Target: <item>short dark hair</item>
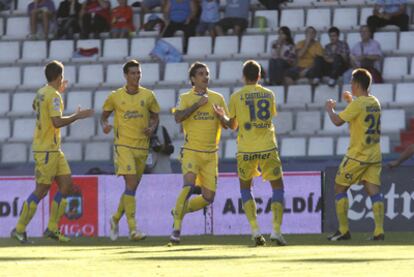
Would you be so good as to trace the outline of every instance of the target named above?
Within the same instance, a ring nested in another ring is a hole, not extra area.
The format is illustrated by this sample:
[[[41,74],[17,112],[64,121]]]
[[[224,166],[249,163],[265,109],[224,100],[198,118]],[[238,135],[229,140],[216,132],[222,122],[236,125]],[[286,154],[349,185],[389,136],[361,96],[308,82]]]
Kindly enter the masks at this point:
[[[191,84],[191,85],[195,85],[194,84],[190,78],[195,76],[198,69],[202,68],[206,68],[208,71],[208,66],[205,64],[198,61],[196,61],[190,65],[190,67],[188,71],[189,77]]]
[[[55,60],[53,60],[46,65],[44,70],[47,81],[47,82],[51,82],[56,80],[57,78],[63,74],[63,70],[64,68],[63,64],[59,61]]]
[[[363,68],[358,68],[352,71],[352,80],[360,85],[362,89],[368,91],[371,85],[372,81],[372,77],[369,71]]]
[[[123,65],[123,73],[126,74],[127,74],[130,67],[139,67],[140,65],[140,64],[137,60],[133,59],[134,60],[131,60],[127,62]]]
[[[247,60],[243,65],[243,75],[247,81],[255,81],[259,79],[261,74],[261,67],[259,63],[254,60]]]
[[[330,28],[329,27],[328,34],[331,33],[336,33],[339,37],[340,31],[337,27],[334,26]]]

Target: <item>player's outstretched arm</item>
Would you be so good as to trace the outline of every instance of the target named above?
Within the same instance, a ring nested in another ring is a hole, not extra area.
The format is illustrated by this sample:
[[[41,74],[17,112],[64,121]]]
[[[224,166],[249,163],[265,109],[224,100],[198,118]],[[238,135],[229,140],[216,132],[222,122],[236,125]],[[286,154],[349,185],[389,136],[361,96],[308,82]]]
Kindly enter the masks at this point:
[[[397,167],[402,163],[408,159],[412,156],[414,155],[414,144],[412,144],[403,151],[398,159],[390,162],[386,165],[390,168],[394,168]]]
[[[199,101],[195,103],[191,106],[183,110],[175,110],[174,115],[176,123],[180,123],[186,119],[194,112],[200,107],[208,103],[208,96],[206,95],[202,95],[204,96],[201,96]]]
[[[60,128],[68,125],[77,120],[86,118],[90,117],[94,115],[94,110],[92,109],[87,109],[83,110],[82,111],[80,107],[78,107],[77,111],[73,114],[69,116],[60,116],[52,117],[52,122],[55,128]]]
[[[229,128],[233,130],[237,128],[237,123],[235,119],[234,118],[230,118],[227,116],[225,111],[223,107],[219,106],[220,105],[213,104],[213,109],[214,111],[217,115],[224,128]]]
[[[159,115],[158,113],[154,113],[150,112],[150,116],[149,123],[148,127],[144,129],[144,134],[149,137],[153,134],[157,127],[159,122]]]
[[[336,103],[336,101],[332,99],[329,99],[326,101],[325,108],[329,115],[330,119],[334,125],[339,126],[343,125],[345,122],[345,121],[341,119],[335,111]]]
[[[112,130],[113,126],[109,124],[108,119],[112,112],[113,111],[103,111],[100,122],[104,133],[107,134]]]

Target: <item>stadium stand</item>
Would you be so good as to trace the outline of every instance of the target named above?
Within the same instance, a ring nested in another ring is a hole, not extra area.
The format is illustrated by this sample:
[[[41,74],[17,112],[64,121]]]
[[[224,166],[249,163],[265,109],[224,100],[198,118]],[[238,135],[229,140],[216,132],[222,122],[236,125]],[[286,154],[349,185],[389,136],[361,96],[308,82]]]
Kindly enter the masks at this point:
[[[29,147],[34,126],[32,106],[34,91],[45,83],[42,70],[45,61],[56,59],[65,62],[65,77],[70,83],[64,98],[67,112],[72,112],[79,104],[83,107],[94,107],[97,113],[95,118],[76,123],[69,130],[63,129],[64,148],[71,161],[106,161],[112,159],[111,136],[103,135],[98,122],[104,99],[114,89],[123,85],[122,63],[127,59],[136,58],[142,62],[142,85],[154,89],[161,106],[161,125],[167,127],[173,139],[176,150],[172,157],[177,160],[183,136],[169,111],[176,104],[179,93],[188,90],[188,65],[196,60],[206,62],[210,68],[211,88],[222,93],[227,103],[232,93],[241,87],[241,67],[244,60],[252,58],[260,61],[266,72],[271,50],[271,42],[277,39],[277,29],[281,26],[289,26],[296,41],[304,38],[304,31],[307,26],[314,26],[318,31],[318,37],[323,46],[330,41],[326,30],[331,26],[338,26],[341,32],[341,38],[347,41],[350,47],[360,40],[359,27],[365,24],[367,18],[372,12],[373,1],[349,0],[330,1],[294,0],[283,5],[279,18],[278,11],[267,10],[256,1],[252,1],[248,28],[244,36],[190,37],[188,51],[184,56],[184,62],[163,64],[151,58],[150,53],[156,43],[158,32],[140,32],[129,39],[112,39],[105,33],[102,39],[75,40],[26,40],[29,33],[29,20],[26,15],[28,0],[17,0],[14,10],[0,13],[0,130],[1,163],[30,162]],[[341,100],[341,92],[351,88],[341,81],[333,88],[323,84],[316,87],[309,85],[307,80],[301,78],[297,84],[289,87],[268,87],[275,91],[278,115],[274,120],[280,145],[282,157],[304,157],[344,155],[348,140],[347,124],[337,128],[330,121],[324,110],[325,100],[330,97],[338,102],[338,108],[346,106]],[[401,32],[396,28],[388,26],[375,33],[374,37],[381,45],[384,54],[382,70],[385,83],[372,85],[373,94],[377,96],[383,107],[382,125],[383,135],[381,142],[383,153],[390,153],[400,143],[399,132],[406,129],[409,118],[413,116],[414,97],[412,92],[414,88],[414,25],[411,23],[409,32]],[[236,141],[232,132],[227,130],[223,133],[222,156],[233,160],[236,150]],[[176,37],[164,38],[183,54],[183,38],[181,32]],[[98,53],[89,57],[79,56],[79,48],[98,48]],[[257,17],[267,18],[266,27],[260,28],[254,23]],[[414,1],[409,1],[410,17],[413,10]],[[139,9],[134,9],[135,18],[139,18]]]

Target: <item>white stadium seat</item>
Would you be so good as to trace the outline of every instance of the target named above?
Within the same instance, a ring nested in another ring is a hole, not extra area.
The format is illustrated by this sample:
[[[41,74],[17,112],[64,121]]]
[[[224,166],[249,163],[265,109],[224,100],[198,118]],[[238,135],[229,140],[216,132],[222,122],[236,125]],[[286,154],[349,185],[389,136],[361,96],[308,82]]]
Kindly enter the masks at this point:
[[[397,32],[377,32],[374,34],[374,38],[381,46],[381,50],[385,52],[393,52],[397,50]]]
[[[183,41],[182,37],[164,37],[163,40],[169,43],[180,52],[183,53]]]
[[[250,58],[254,58],[265,52],[265,36],[263,35],[244,35],[243,37],[242,35],[241,43],[240,52],[237,56],[241,57]]]
[[[336,155],[342,155],[346,154],[347,150],[349,146],[349,140],[350,140],[349,136],[345,137],[339,137],[337,140],[336,151]]]
[[[102,112],[103,105],[106,99],[111,92],[110,90],[99,90],[101,91],[96,91],[94,94],[94,109],[96,113],[98,113]]]
[[[372,84],[371,87],[371,93],[378,99],[380,103],[382,108],[386,107],[387,106],[391,103],[393,102],[394,98],[393,85],[391,84]]]
[[[20,58],[20,49],[19,42],[17,41],[1,41],[0,44],[0,63],[13,63]]]
[[[71,113],[75,112],[79,106],[83,109],[87,109],[92,108],[92,99],[91,92],[89,91],[71,91],[67,93],[67,104],[65,108],[66,112]]]
[[[21,72],[20,67],[0,67],[0,81],[1,79],[0,85],[0,89],[12,89],[16,88],[16,86],[20,85],[21,81]]]
[[[10,143],[6,144],[2,144],[2,150],[1,152],[2,156],[1,162],[4,163],[24,163],[26,162],[28,157],[28,153],[26,144],[20,143]]]
[[[289,86],[287,92],[287,101],[285,105],[283,106],[286,108],[305,108],[305,106],[309,103],[311,103],[311,89],[310,85],[292,85],[294,86]]]
[[[109,161],[111,158],[111,144],[108,142],[90,142],[85,145],[85,160],[88,161]]]
[[[33,118],[19,118],[14,120],[13,127],[13,134],[10,140],[13,141],[23,141],[27,142],[32,141],[35,127],[37,121]]]
[[[333,154],[334,146],[334,142],[332,137],[312,137],[309,139],[308,156],[332,156]]]
[[[225,149],[224,158],[233,159],[236,157],[237,149],[237,140],[235,139],[227,139],[225,143]]]
[[[75,143],[67,142],[63,142],[61,148],[62,146],[62,150],[65,154],[65,158],[69,161],[82,161],[82,144],[77,142]]]
[[[239,40],[237,36],[217,36],[215,40],[214,53],[211,57],[228,57],[238,53],[239,48],[238,43]]]
[[[307,11],[307,15],[306,26],[313,26],[315,29],[320,30],[326,29],[330,27],[331,25],[331,10],[329,9],[323,9],[320,8],[316,9],[310,9]]]
[[[280,26],[289,26],[290,30],[300,29],[304,27],[304,9],[282,9],[281,14]]]
[[[106,39],[104,40],[103,51],[103,56],[99,59],[102,61],[117,61],[117,62],[121,61],[127,57],[128,55],[128,40],[126,39]]]
[[[355,28],[357,25],[357,16],[358,12],[357,8],[336,8],[335,10],[334,8],[333,24],[331,25],[335,26],[341,30],[349,30]]]
[[[384,133],[399,133],[400,131],[405,129],[406,125],[405,110],[401,109],[391,109],[389,110],[382,110],[381,117],[381,132]]]
[[[384,58],[382,75],[385,80],[399,80],[403,78],[404,76],[408,74],[408,62],[407,57],[386,57]]]
[[[321,115],[319,111],[299,111],[296,115],[296,119],[295,130],[292,132],[296,135],[309,135],[314,134],[321,129]]]
[[[95,122],[94,118],[87,118],[85,119],[79,120],[75,122],[70,125],[70,132],[69,136],[66,140],[83,140],[88,139],[94,136],[95,134]]]
[[[109,64],[107,67],[106,71],[106,75],[105,84],[107,86],[119,87],[124,85],[126,81],[124,76],[123,69],[123,64]]]
[[[291,138],[289,137],[284,137],[286,138],[282,138],[281,145],[281,156],[284,157],[302,156],[306,156],[306,138],[300,137]]]
[[[337,86],[333,87],[332,87],[325,85],[320,85],[315,88],[314,100],[312,103],[308,103],[308,107],[317,108],[323,108],[327,99],[332,99],[338,102],[338,99],[339,91]]]
[[[9,93],[0,93],[0,116],[2,116],[6,114],[6,113],[10,111],[10,97]]]
[[[28,15],[23,17],[9,17],[7,20],[7,27],[6,34],[5,38],[10,39],[21,39],[26,38],[26,36],[30,33],[29,26],[29,19]]]
[[[343,125],[339,126],[335,126],[330,119],[329,115],[326,112],[324,116],[323,129],[318,132],[318,134],[328,135],[337,134],[345,134],[349,133],[349,130],[348,123],[344,123]]]
[[[414,83],[399,83],[396,85],[396,89],[395,102],[393,105],[403,107],[409,107],[414,105]]]
[[[275,127],[276,133],[277,134],[286,134],[290,133],[293,129],[293,112],[289,111],[281,111],[283,112],[278,112],[277,116],[273,118],[273,123]]]
[[[77,84],[78,87],[96,87],[102,84],[103,80],[103,66],[100,64],[83,64],[79,66],[79,76]]]
[[[189,64],[187,63],[167,63],[165,68],[165,72],[164,79],[162,83],[165,84],[176,84],[174,85],[182,84],[186,83],[188,80],[188,74]]]
[[[267,20],[267,27],[273,30],[277,30],[278,26],[278,12],[275,10],[257,10],[255,13],[255,17],[260,17],[258,16],[265,17]]]
[[[34,62],[38,63],[43,61],[42,60],[46,59],[47,55],[47,46],[46,41],[24,41],[23,43],[22,52],[22,56],[19,62],[26,63]]]
[[[49,51],[49,60],[58,60],[64,62],[69,61],[72,57],[74,50],[74,41],[72,40],[53,40],[50,42]]]
[[[0,142],[8,139],[11,135],[11,130],[10,119],[6,118],[0,118],[0,131],[1,129],[0,136]]]
[[[36,94],[32,92],[20,92],[18,93],[14,93],[12,96],[12,108],[9,114],[11,116],[28,116],[33,114],[34,112],[32,106],[32,104]]]
[[[129,58],[133,59],[144,60],[148,60],[150,57],[150,53],[153,48],[154,48],[155,44],[155,38],[133,38],[131,41],[131,48]]]
[[[411,31],[407,32],[400,32],[399,47],[399,48],[398,52],[403,53],[411,53],[413,52],[414,38],[414,31]]]
[[[160,78],[160,67],[158,63],[143,63],[142,65],[141,63],[141,68],[142,74],[141,83],[143,86],[148,85],[153,85],[158,82],[159,82]]]
[[[158,89],[156,90],[155,91],[156,97],[160,106],[161,112],[164,112],[169,113],[176,103],[176,95],[175,90],[171,89]]]
[[[21,87],[23,89],[37,89],[46,84],[47,82],[44,72],[44,66],[28,66],[24,68],[23,83]]]
[[[212,39],[209,35],[204,37],[191,37],[189,38],[188,49],[187,53],[186,58],[190,59],[193,58],[203,58],[207,56],[207,55],[211,55],[212,51]]]
[[[224,61],[220,63],[219,79],[218,82],[232,84],[242,79],[242,68],[243,62],[241,61]]]

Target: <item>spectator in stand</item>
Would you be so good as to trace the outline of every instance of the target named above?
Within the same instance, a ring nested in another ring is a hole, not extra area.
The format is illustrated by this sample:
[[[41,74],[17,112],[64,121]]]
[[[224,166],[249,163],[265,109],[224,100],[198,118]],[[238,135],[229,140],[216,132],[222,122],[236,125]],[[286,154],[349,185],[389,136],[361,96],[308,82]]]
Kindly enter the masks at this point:
[[[82,6],[77,0],[63,0],[59,5],[57,13],[57,36],[56,34],[57,39],[65,38],[66,39],[73,39],[73,33],[79,33],[80,29],[79,20],[79,16]]]
[[[284,83],[285,74],[289,68],[290,68],[294,65],[296,61],[296,57],[295,46],[292,38],[290,29],[285,26],[281,26],[278,31],[278,39],[273,41],[271,45],[271,58],[269,62],[269,83],[272,85],[283,85]]]
[[[296,45],[297,62],[296,66],[288,70],[286,74],[285,83],[288,85],[292,84],[297,79],[305,77],[310,79],[311,84],[318,85],[321,79],[312,75],[312,71],[310,70],[314,64],[315,58],[323,56],[323,49],[320,43],[316,39],[317,32],[315,28],[311,26],[306,28],[305,35],[306,35],[305,40],[299,41]]]
[[[250,4],[251,0],[226,0],[226,4],[224,18],[219,21],[216,26],[216,32],[218,36],[224,35],[229,29],[233,29],[235,35],[240,36],[247,27],[248,25],[248,20]]]
[[[28,8],[28,13],[30,20],[30,25],[31,33],[28,37],[32,39],[37,39],[37,25],[39,21],[42,23],[43,29],[43,34],[39,34],[39,38],[48,38],[49,32],[49,27],[50,21],[54,19],[55,13],[55,6],[53,0],[33,0],[33,2],[29,3]]]
[[[333,87],[337,84],[337,79],[346,71],[349,66],[349,58],[350,52],[348,44],[344,41],[339,40],[340,30],[336,27],[331,27],[328,31],[330,42],[325,47],[324,56],[317,56],[314,61],[313,67],[309,70],[308,75],[312,78],[316,78],[320,79],[324,76],[329,76],[328,85]]]
[[[187,50],[188,38],[195,35],[195,29],[197,25],[197,12],[198,4],[196,0],[170,0],[165,3],[164,9],[164,18],[167,26],[163,34],[163,37],[170,37],[174,36],[175,32],[179,30],[184,31],[184,54]]]
[[[111,15],[111,38],[127,38],[131,32],[135,32],[135,28],[133,22],[133,11],[131,7],[127,4],[127,0],[118,0],[119,6],[113,9]]]
[[[371,74],[373,78],[374,83],[382,82],[381,73],[381,60],[383,55],[381,49],[380,45],[378,42],[371,38],[371,33],[369,28],[366,24],[360,28],[361,41],[357,43],[352,47],[350,57],[350,61],[352,69],[347,71],[344,76],[344,83],[349,83],[351,78],[350,77],[353,69],[361,67],[367,69]]]
[[[367,20],[367,24],[369,27],[372,34],[379,28],[389,25],[395,25],[399,27],[401,31],[408,31],[409,23],[409,17],[406,12],[406,8],[407,0],[377,0],[373,10],[373,14]]]
[[[140,23],[141,29],[144,25],[145,14],[149,13],[152,10],[158,7],[161,7],[161,10],[163,10],[163,7],[168,0],[144,0],[141,2],[140,11]]]
[[[110,27],[110,2],[106,0],[87,0],[82,4],[81,15],[80,13],[82,25],[81,39],[88,39],[90,34],[90,33],[94,33],[94,38],[99,38],[100,33],[109,31]]]
[[[202,8],[201,15],[201,19],[197,27],[197,28],[196,32],[198,36],[202,36],[204,35],[207,30],[213,39],[216,35],[215,30],[215,26],[216,24],[220,19],[219,7],[220,8],[219,0],[201,0],[201,10]]]

